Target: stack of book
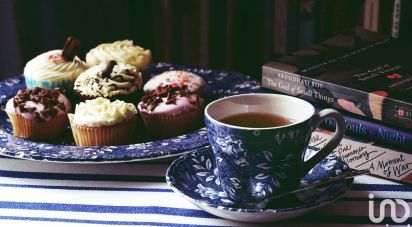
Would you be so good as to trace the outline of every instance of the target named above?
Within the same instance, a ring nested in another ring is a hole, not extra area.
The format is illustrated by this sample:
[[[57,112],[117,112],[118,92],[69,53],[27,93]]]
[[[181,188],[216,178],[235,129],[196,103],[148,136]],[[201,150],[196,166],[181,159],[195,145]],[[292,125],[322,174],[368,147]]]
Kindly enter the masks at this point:
[[[402,182],[412,183],[412,65],[410,61],[410,55],[412,51],[412,42],[396,39],[374,32],[360,28],[356,28],[350,32],[336,36],[319,44],[312,45],[307,48],[279,58],[264,65],[262,69],[262,86],[278,92],[298,97],[308,101],[321,109],[331,107],[341,111],[346,121],[346,137],[334,152],[348,163],[350,167],[358,169],[369,169],[373,174]],[[319,130],[314,135],[311,145],[317,149],[325,144],[326,139],[330,136],[330,132]],[[322,128],[333,130],[335,126],[333,120],[328,119],[323,123]]]

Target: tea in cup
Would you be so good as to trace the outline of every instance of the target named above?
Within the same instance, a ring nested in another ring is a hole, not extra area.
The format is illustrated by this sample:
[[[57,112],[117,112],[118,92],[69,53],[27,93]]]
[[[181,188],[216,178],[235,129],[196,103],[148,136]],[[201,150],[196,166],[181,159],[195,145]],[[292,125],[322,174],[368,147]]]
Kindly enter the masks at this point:
[[[208,138],[213,149],[220,183],[228,198],[239,205],[245,205],[256,204],[268,199],[273,195],[293,189],[299,186],[299,182],[312,168],[329,154],[340,142],[344,134],[344,120],[341,114],[333,109],[325,109],[317,113],[312,105],[308,102],[295,97],[276,94],[245,94],[227,97],[214,101],[207,105],[205,109],[205,121],[208,132]],[[304,160],[306,150],[312,133],[325,118],[333,118],[337,125],[334,135],[327,144],[315,155],[308,160]]]

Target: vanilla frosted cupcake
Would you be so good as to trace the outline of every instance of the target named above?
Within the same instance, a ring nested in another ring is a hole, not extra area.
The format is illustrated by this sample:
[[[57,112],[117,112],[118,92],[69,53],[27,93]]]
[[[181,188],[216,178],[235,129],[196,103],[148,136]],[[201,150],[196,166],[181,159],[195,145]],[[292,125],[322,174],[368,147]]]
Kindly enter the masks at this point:
[[[117,99],[130,101],[137,100],[137,95],[142,86],[142,75],[136,67],[128,64],[118,63],[114,61],[110,61],[107,63],[101,63],[88,69],[84,72],[76,79],[74,87],[74,93],[82,100],[93,99],[99,97],[104,97],[113,100]]]
[[[27,88],[39,87],[52,89],[53,88],[60,88],[70,92],[73,88],[73,84],[75,80],[83,71],[87,69],[86,64],[75,55],[79,44],[75,38],[69,37],[63,50],[53,50],[39,55],[28,62],[24,68],[24,72]]]
[[[124,144],[130,142],[134,133],[136,116],[137,111],[135,105],[118,100],[112,102],[108,99],[100,97],[92,100],[87,100],[76,105],[75,114],[69,114],[69,117],[75,143],[79,146],[104,146]]]
[[[5,110],[11,121],[13,128],[13,132],[15,136],[34,140],[50,140],[55,138],[61,136],[68,124],[68,119],[67,115],[71,110],[71,105],[69,101],[60,90],[53,90],[35,87],[34,89],[29,89],[19,90],[17,94],[7,102]]]
[[[143,89],[146,94],[149,94],[154,91],[159,87],[169,86],[169,85],[174,87],[176,86],[180,87],[187,86],[188,92],[201,94],[204,87],[205,87],[206,83],[201,77],[191,72],[174,70],[172,71],[167,71],[153,77],[145,84]]]
[[[86,61],[89,66],[96,65],[102,63],[106,63],[113,60],[119,63],[128,64],[135,66],[139,69],[145,70],[149,68],[152,56],[151,55],[151,51],[149,50],[133,44],[133,41],[129,40],[124,40],[122,41],[117,41],[113,43],[105,43],[101,44],[94,48],[89,51],[86,56]]]
[[[148,131],[154,135],[160,137],[170,137],[186,133],[200,126],[202,113],[204,105],[203,99],[197,94],[188,92],[187,86],[179,87],[173,87],[170,85],[162,87],[158,87],[158,89],[151,94],[142,97],[142,101],[138,105],[138,109]]]

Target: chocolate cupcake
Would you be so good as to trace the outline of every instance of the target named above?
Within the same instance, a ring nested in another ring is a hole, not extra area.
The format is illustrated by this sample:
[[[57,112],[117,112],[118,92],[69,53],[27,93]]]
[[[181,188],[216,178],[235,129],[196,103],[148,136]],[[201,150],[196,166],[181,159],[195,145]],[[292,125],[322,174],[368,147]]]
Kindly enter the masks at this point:
[[[146,94],[150,94],[158,88],[166,86],[179,87],[186,86],[188,91],[188,92],[201,94],[204,87],[205,87],[206,83],[203,78],[191,72],[174,70],[172,71],[166,71],[158,75],[153,77],[144,85],[143,89]]]
[[[197,94],[188,92],[188,88],[185,84],[181,87],[167,85],[165,86],[160,86],[150,94],[142,97],[142,101],[138,105],[138,109],[145,125],[148,131],[153,135],[159,137],[170,137],[180,135],[191,131],[200,126],[202,113],[204,105],[203,99]]]
[[[115,99],[124,100],[130,102],[137,100],[142,86],[142,75],[136,67],[128,64],[118,63],[114,61],[110,61],[107,63],[101,63],[88,69],[79,76],[75,82],[74,89],[75,95],[82,101],[99,97],[103,97],[112,100],[117,100]]]
[[[71,105],[69,101],[59,89],[52,90],[43,88],[36,87],[32,89],[19,90],[17,94],[7,102],[5,110],[11,121],[13,128],[13,132],[15,136],[34,140],[50,140],[61,136],[68,124],[68,118],[67,113],[71,112]]]

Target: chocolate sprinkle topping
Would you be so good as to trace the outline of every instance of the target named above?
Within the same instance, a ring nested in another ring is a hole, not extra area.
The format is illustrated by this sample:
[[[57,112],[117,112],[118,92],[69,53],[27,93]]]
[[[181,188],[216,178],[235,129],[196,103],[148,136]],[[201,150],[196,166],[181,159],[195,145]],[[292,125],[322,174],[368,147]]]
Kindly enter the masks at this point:
[[[165,104],[172,105],[176,105],[176,101],[178,96],[182,97],[188,95],[188,86],[184,85],[180,87],[178,86],[167,85],[165,86],[160,86],[154,91],[150,94],[143,96],[141,100],[143,104],[140,106],[144,109],[148,109],[152,112],[159,104],[163,102],[163,98],[166,98]]]
[[[44,105],[44,110],[39,113],[34,113],[36,114],[35,119],[39,122],[45,121],[43,118],[55,117],[58,113],[58,109],[60,109],[66,113],[66,109],[64,103],[59,102],[58,98],[62,93],[60,89],[54,89],[54,90],[36,87],[32,89],[25,89],[19,90],[13,98],[13,107],[18,108],[21,113],[27,113],[27,112],[31,113],[36,111],[36,107],[25,107],[26,102],[31,101],[37,104],[38,103]]]
[[[71,37],[68,37],[66,41],[61,55],[67,61],[73,61],[74,57],[75,57],[77,52],[80,45],[79,41],[74,37],[70,36]]]

